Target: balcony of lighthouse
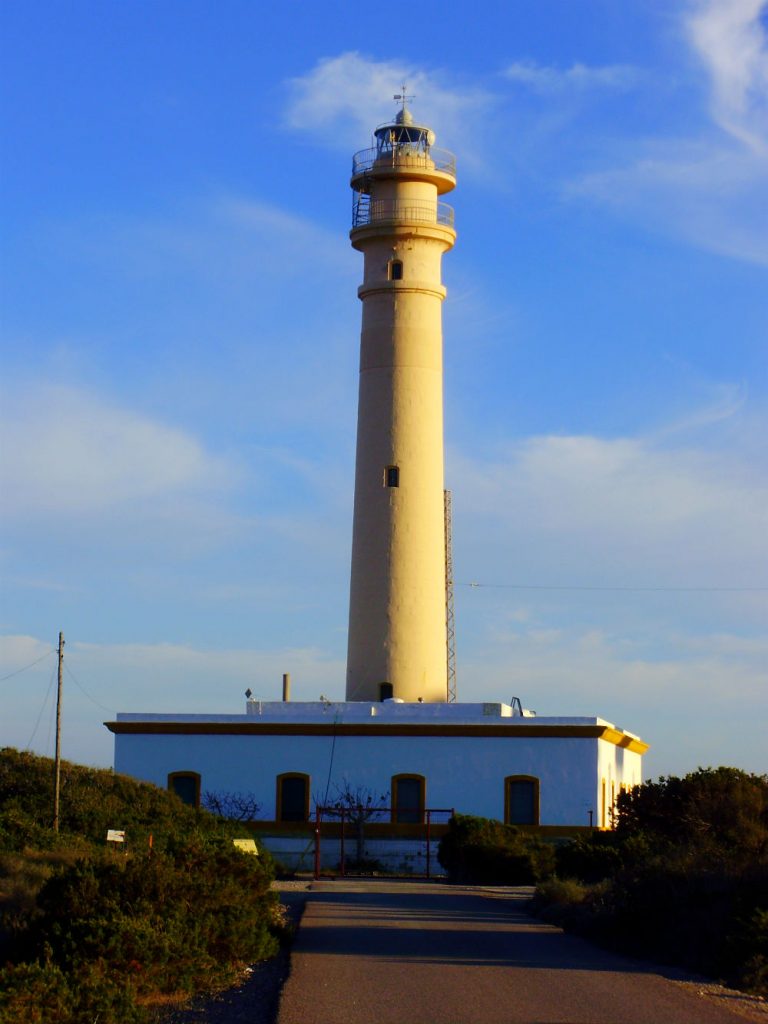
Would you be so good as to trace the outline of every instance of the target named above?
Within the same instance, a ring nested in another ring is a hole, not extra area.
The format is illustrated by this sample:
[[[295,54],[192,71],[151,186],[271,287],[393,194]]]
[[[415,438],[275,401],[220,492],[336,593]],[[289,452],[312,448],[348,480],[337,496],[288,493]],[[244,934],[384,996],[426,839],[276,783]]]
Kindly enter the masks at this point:
[[[454,228],[454,208],[447,203],[435,201],[414,199],[373,199],[370,194],[355,192],[353,198],[352,229],[373,225],[421,224],[428,225],[439,225]]]
[[[353,155],[351,185],[356,192],[369,193],[371,179],[404,178],[430,182],[435,185],[439,194],[452,190],[456,183],[456,159],[453,153],[428,145],[423,134],[418,139],[410,140],[407,136],[399,139],[380,138],[377,146],[357,152]]]

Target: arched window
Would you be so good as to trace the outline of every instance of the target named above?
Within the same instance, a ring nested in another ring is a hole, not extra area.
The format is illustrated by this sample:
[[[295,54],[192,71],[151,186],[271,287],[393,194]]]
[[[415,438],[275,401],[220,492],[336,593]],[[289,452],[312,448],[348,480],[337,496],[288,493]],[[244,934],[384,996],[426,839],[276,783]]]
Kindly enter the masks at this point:
[[[403,276],[403,264],[401,260],[392,259],[389,263],[389,280],[402,280]]]
[[[424,776],[412,774],[400,774],[392,777],[391,791],[392,795],[392,821],[398,823],[422,823],[424,819],[425,803],[425,791],[426,781]]]
[[[380,701],[382,701],[393,698],[393,684],[389,682],[380,682],[379,687]]]
[[[539,779],[533,776],[525,775],[515,775],[505,778],[505,823],[516,825],[539,825],[540,786]]]
[[[309,793],[310,777],[303,773],[284,773],[277,776],[276,815],[276,821],[292,822],[307,821],[309,814]]]
[[[167,788],[177,796],[183,803],[195,807],[200,807],[201,781],[201,774],[190,771],[176,771],[168,774]]]

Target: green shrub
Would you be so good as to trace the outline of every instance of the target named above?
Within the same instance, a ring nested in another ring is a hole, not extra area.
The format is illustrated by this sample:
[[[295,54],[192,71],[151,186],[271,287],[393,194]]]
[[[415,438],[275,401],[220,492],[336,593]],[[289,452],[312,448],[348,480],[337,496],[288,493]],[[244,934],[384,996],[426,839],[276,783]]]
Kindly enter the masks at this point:
[[[105,972],[103,964],[90,965],[74,979],[68,976],[57,965],[33,963],[7,967],[0,971],[0,1020],[5,1024],[92,1024],[97,1021],[101,1024],[140,1024],[146,1020],[144,1012],[137,1006],[130,982]]]
[[[243,826],[188,807],[166,791],[105,771],[63,764],[61,833],[51,829],[52,767],[50,760],[0,749],[0,937],[8,946],[0,954],[12,960],[0,974],[0,1021],[15,1024],[130,1024],[147,1019],[142,1007],[231,983],[242,966],[271,955],[288,928],[270,886],[274,863],[265,848],[257,858],[233,848],[232,838],[243,835]],[[118,852],[104,846],[107,827],[125,828],[129,842]]]
[[[580,836],[556,850],[556,868],[558,876],[576,879],[586,882],[597,882],[615,875],[624,863],[623,851],[619,841],[614,833],[596,831],[584,837]]]
[[[40,957],[46,945],[55,963],[71,974],[79,972],[84,965],[102,960],[112,969],[132,978],[137,992],[192,991],[229,980],[238,966],[274,954],[278,943],[273,932],[275,895],[270,888],[271,874],[258,858],[236,851],[227,840],[180,843],[168,853],[78,863],[48,880],[38,898],[40,916],[34,923],[35,953]]]
[[[502,824],[494,820],[465,815],[454,815],[449,822],[447,831],[439,843],[438,860],[446,871],[450,882],[477,884],[531,884],[551,874],[554,864],[554,853],[552,847],[533,836],[521,832],[513,826]]]
[[[616,833],[622,839],[641,834],[652,837],[656,852],[682,846],[695,846],[698,860],[702,862],[706,859],[717,866],[723,859],[731,865],[747,865],[768,856],[768,777],[754,775],[729,767],[699,769],[682,778],[662,777],[656,782],[648,782],[618,796]]]
[[[578,838],[557,851],[557,874],[577,878],[586,884],[578,899],[565,899],[570,883],[542,885],[538,889],[534,904],[546,919],[636,954],[665,962],[681,964],[755,992],[768,992],[768,779],[731,768],[701,769],[682,778],[661,778],[619,796],[617,831]]]

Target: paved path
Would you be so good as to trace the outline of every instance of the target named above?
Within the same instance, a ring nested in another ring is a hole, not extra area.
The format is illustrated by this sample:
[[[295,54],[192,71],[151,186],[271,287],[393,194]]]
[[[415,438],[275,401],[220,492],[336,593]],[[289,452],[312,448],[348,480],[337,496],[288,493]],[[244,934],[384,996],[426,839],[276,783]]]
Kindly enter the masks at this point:
[[[685,987],[674,972],[655,973],[654,969],[599,949],[529,917],[520,908],[527,890],[473,890],[426,883],[328,882],[313,885],[292,952],[291,973],[282,993],[278,1024],[588,1024],[744,1024],[745,1018],[697,994],[695,986]]]

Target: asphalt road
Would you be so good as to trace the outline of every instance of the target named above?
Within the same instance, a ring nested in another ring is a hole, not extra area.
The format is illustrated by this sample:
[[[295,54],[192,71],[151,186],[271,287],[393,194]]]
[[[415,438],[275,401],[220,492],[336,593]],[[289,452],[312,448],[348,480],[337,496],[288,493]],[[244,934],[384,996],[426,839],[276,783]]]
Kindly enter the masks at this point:
[[[696,986],[684,985],[681,972],[662,970],[615,955],[527,916],[520,907],[526,890],[473,890],[426,883],[328,882],[313,885],[291,955],[291,973],[281,996],[278,1024],[614,1024],[744,1024],[744,1017],[698,994]]]

